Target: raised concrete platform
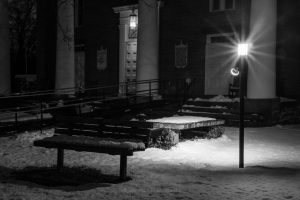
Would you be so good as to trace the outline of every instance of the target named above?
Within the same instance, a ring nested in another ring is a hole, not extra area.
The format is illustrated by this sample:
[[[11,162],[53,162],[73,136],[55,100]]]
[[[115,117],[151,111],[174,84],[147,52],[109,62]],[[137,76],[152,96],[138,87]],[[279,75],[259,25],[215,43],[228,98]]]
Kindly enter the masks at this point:
[[[225,120],[220,120],[213,118],[204,117],[190,116],[174,116],[172,117],[168,117],[156,119],[151,119],[146,121],[148,122],[152,122],[153,124],[153,128],[167,128],[177,130],[181,130],[198,128],[203,127],[216,126],[225,124]]]

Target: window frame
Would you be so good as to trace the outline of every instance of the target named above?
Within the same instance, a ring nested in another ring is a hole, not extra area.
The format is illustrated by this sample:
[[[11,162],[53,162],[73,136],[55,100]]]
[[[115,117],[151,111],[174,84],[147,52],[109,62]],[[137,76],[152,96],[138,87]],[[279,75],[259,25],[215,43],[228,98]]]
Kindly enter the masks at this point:
[[[236,9],[236,0],[232,0],[233,2],[232,8],[226,8],[226,1],[228,0],[219,0],[220,4],[220,5],[219,9],[214,9],[214,0],[209,0],[209,12],[218,12],[227,11],[231,11]]]

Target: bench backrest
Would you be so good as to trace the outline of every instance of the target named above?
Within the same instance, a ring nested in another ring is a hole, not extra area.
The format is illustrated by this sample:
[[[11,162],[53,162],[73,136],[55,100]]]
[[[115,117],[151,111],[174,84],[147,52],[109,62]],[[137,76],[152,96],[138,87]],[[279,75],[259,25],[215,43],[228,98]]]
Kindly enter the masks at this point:
[[[157,136],[161,133],[162,129],[154,129],[153,124],[148,122],[126,121],[102,120],[104,119],[98,118],[77,117],[71,116],[56,116],[56,127],[55,132],[56,134],[77,135],[83,135],[87,136],[104,138],[125,139],[136,139],[141,140],[148,146],[152,138]]]
[[[103,123],[107,125],[118,126],[133,127],[146,128],[150,129],[153,128],[153,123],[144,121],[137,121],[121,120],[110,120],[112,119],[108,120],[107,119],[103,120]]]

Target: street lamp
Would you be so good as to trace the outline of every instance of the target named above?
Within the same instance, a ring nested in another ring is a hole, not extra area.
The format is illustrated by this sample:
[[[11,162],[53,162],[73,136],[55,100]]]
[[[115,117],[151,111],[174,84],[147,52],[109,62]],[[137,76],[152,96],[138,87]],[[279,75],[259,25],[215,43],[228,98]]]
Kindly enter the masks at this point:
[[[239,88],[240,86],[239,93],[240,103],[239,108],[240,106],[239,120],[240,124],[239,122],[239,168],[244,168],[244,86],[245,88],[244,79],[244,73],[246,65],[247,64],[246,59],[248,55],[249,51],[249,44],[245,43],[240,43],[239,45],[238,43],[237,50],[238,56],[240,59],[240,75]]]

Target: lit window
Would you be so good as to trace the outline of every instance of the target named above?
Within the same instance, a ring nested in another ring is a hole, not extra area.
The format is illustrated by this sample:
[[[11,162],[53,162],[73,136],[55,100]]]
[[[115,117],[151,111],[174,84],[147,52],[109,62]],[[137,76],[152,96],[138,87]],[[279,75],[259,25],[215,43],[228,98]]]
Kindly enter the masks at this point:
[[[209,0],[210,3],[209,4],[210,8],[209,6],[211,12],[220,11],[231,10],[235,9],[235,0]]]

